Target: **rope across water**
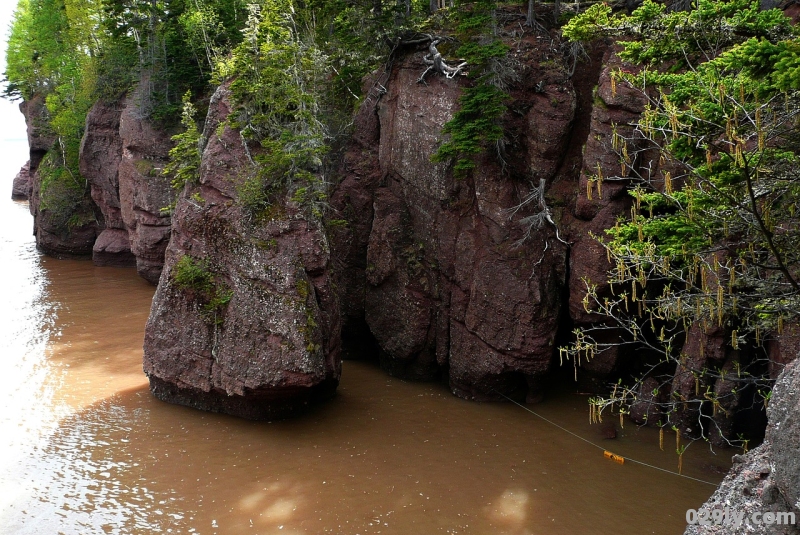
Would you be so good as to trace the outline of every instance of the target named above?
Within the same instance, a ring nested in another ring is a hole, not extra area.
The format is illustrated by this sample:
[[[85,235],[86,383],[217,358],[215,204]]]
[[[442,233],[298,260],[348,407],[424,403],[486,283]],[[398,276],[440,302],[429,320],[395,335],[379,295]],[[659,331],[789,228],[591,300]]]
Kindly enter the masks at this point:
[[[494,391],[507,400],[555,427],[592,446],[606,452],[605,448],[586,439],[558,424],[516,401],[495,390]],[[634,463],[676,476],[717,487],[718,485],[714,483],[675,472],[641,461],[624,456],[625,461]]]

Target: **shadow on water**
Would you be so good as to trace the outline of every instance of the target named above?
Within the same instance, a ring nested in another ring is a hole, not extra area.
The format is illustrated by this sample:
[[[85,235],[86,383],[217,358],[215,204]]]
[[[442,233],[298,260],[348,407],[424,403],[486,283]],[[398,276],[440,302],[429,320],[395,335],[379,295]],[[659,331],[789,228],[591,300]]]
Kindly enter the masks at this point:
[[[126,390],[96,403],[62,420],[32,461],[36,484],[13,533],[340,533],[390,533],[604,534],[680,533],[686,510],[704,501],[714,488],[638,466],[619,466],[604,460],[601,453],[511,405],[470,403],[455,398],[437,385],[413,384],[389,378],[368,364],[347,362],[337,398],[300,419],[272,423],[247,421],[164,404],[152,398],[145,387]],[[636,453],[645,460],[672,470],[675,456],[659,451],[657,435],[627,426],[613,446],[622,454]],[[584,420],[584,401],[565,394],[537,407],[545,414],[592,438],[592,430],[577,420]],[[683,460],[687,472],[700,476],[706,454]]]

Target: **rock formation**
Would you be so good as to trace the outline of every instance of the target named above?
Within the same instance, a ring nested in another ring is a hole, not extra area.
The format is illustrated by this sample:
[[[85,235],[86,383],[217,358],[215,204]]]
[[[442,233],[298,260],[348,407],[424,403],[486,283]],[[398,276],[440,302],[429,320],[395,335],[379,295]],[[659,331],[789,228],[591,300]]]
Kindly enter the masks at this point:
[[[223,85],[212,98],[203,138],[204,147],[199,183],[189,185],[177,201],[165,264],[146,329],[144,351],[144,367],[154,394],[162,400],[254,419],[279,418],[298,411],[311,402],[334,394],[341,372],[339,353],[340,329],[338,302],[331,283],[329,246],[322,225],[304,216],[302,210],[287,198],[274,203],[265,213],[251,214],[239,202],[238,187],[255,171],[239,133],[227,126],[220,133],[218,127],[229,113],[229,90]]]
[[[253,269],[234,247],[249,246],[250,262],[268,262],[274,269],[283,274],[283,285],[267,284],[272,295],[286,295],[308,283],[319,300],[314,309],[315,340],[305,345],[325,348],[322,367],[297,366],[314,378],[303,388],[336,382],[339,346],[339,313],[344,319],[345,343],[364,338],[367,351],[378,351],[383,368],[394,375],[416,379],[446,378],[455,394],[472,399],[498,399],[502,394],[534,401],[541,393],[541,380],[551,370],[556,336],[568,312],[576,322],[587,320],[574,305],[580,299],[582,270],[593,269],[602,274],[601,252],[585,238],[587,230],[599,231],[626,203],[613,187],[600,205],[575,196],[596,159],[612,161],[599,140],[613,122],[633,117],[639,108],[631,96],[608,94],[609,66],[600,76],[601,54],[577,87],[550,48],[530,35],[516,45],[513,59],[519,79],[510,85],[510,112],[504,123],[508,141],[501,159],[486,155],[469,178],[454,177],[448,165],[431,163],[444,124],[453,116],[463,81],[439,75],[428,77],[427,85],[417,84],[425,53],[424,46],[399,57],[392,69],[370,83],[331,196],[332,218],[346,221],[327,232],[305,220],[290,201],[267,224],[250,225],[237,200],[236,182],[251,171],[243,157],[209,130],[228,103],[218,95],[208,120],[201,182],[184,192],[176,207],[174,225],[163,209],[171,204],[174,195],[161,171],[168,157],[170,137],[141,117],[139,89],[119,103],[98,103],[89,114],[81,151],[81,171],[90,185],[99,223],[87,230],[85,244],[99,265],[124,265],[135,261],[139,273],[150,282],[162,280],[148,331],[147,367],[156,391],[175,399],[203,392],[198,405],[215,405],[221,394],[256,398],[293,383],[272,382],[277,369],[266,370],[260,379],[239,384],[232,363],[221,376],[214,365],[218,351],[233,362],[241,357],[220,333],[244,328],[256,348],[292,347],[290,361],[306,359],[284,321],[265,328],[266,317],[246,297]],[[177,287],[171,273],[185,255],[212,272],[212,278],[233,293],[218,318],[207,322],[210,296]],[[540,208],[523,202],[540,183],[546,184],[540,201],[547,203],[554,222],[532,232],[521,222]],[[184,378],[176,363],[182,341],[202,367],[204,380]],[[327,237],[336,260],[338,302],[331,289]],[[613,368],[615,357],[595,370],[591,364],[580,373],[603,379]],[[602,106],[592,106],[590,91],[599,75]],[[573,243],[572,253],[555,235],[558,224]],[[47,145],[32,145],[32,170]],[[172,232],[167,274],[161,277],[164,255]],[[256,326],[280,336],[262,340]],[[172,320],[171,309],[182,310],[181,326]],[[294,264],[303,265],[304,276],[289,272]],[[29,102],[28,118],[34,118],[36,101]],[[279,317],[298,313],[274,310],[269,313]],[[33,211],[39,213],[34,180]],[[579,147],[589,140],[582,160]]]
[[[471,399],[498,399],[501,394],[533,399],[540,395],[540,380],[550,369],[566,271],[566,249],[555,238],[553,228],[543,228],[521,244],[525,231],[519,223],[531,208],[514,209],[539,179],[551,183],[565,151],[575,108],[575,93],[565,73],[557,66],[540,66],[546,51],[525,42],[519,53],[525,56],[521,76],[526,82],[516,89],[514,107],[523,118],[505,126],[514,130],[514,146],[508,149],[509,165],[505,170],[490,157],[484,158],[470,179],[455,178],[447,165],[430,163],[430,155],[436,150],[442,125],[452,117],[460,91],[457,81],[440,76],[429,76],[426,86],[417,84],[423,51],[407,56],[375,83],[356,120],[357,130],[343,163],[342,180],[331,199],[336,216],[348,220],[347,228],[334,232],[333,249],[337,256],[346,332],[361,332],[365,322],[379,345],[381,366],[395,376],[426,380],[444,374],[455,394]],[[542,82],[543,90],[534,92],[534,85]],[[374,90],[385,86],[385,95]]]
[[[57,257],[70,257],[87,255],[91,253],[98,229],[95,213],[95,208],[89,200],[71,190],[67,191],[57,185],[43,191],[42,162],[55,141],[47,127],[48,114],[43,97],[37,96],[20,104],[20,108],[26,120],[30,159],[28,164],[29,182],[29,206],[34,219],[34,232],[38,248],[47,254]]]
[[[515,399],[536,402],[556,361],[556,345],[573,329],[603,320],[583,309],[584,279],[597,284],[600,295],[608,291],[606,252],[589,233],[600,235],[631,207],[627,178],[599,184],[594,177],[619,175],[620,157],[611,148],[613,131],[630,138],[646,101],[636,90],[613,81],[612,72],[625,66],[608,43],[598,42],[573,77],[554,38],[525,31],[499,31],[509,44],[508,112],[503,116],[504,141],[476,160],[476,169],[465,177],[454,176],[450,164],[430,162],[441,141],[442,126],[455,114],[463,85],[473,83],[443,62],[435,45],[395,50],[389,67],[366,80],[363,101],[338,165],[326,222],[310,217],[288,192],[273,195],[269,208],[253,211],[242,203],[242,185],[257,172],[251,153],[259,152],[225,121],[232,109],[229,86],[219,86],[210,103],[201,142],[202,158],[199,178],[177,196],[163,172],[172,144],[170,134],[147,119],[140,108],[146,81],[120,102],[96,104],[88,115],[80,153],[80,171],[92,194],[71,200],[57,191],[43,192],[46,156],[52,145],[44,99],[37,96],[20,105],[28,125],[30,160],[14,182],[14,197],[29,198],[38,248],[54,256],[92,255],[97,265],[135,265],[141,277],[158,286],[145,332],[144,366],[153,394],[164,401],[255,419],[283,418],[335,393],[341,373],[341,357],[373,356],[389,374],[408,379],[446,381],[454,395],[473,400]],[[800,364],[787,365],[800,350],[800,328],[790,324],[785,335],[768,343],[771,376],[780,374],[769,409],[769,425],[764,443],[747,455],[736,457],[733,469],[706,506],[746,512],[786,511],[800,515],[800,464],[796,454],[800,438]],[[700,399],[699,383],[690,372],[711,365],[731,375],[741,355],[726,348],[726,334],[692,327],[682,350],[686,358],[669,380],[645,379],[630,415],[640,425],[660,419],[659,405],[671,399]],[[735,432],[731,415],[741,401],[731,380],[702,384],[728,400],[719,415],[701,415],[698,407],[672,416],[683,434],[698,435],[700,420],[717,424],[711,440],[720,445]],[[637,372],[623,350],[615,346],[575,370],[582,391],[603,391],[610,379]],[[727,527],[688,527],[686,535],[754,533]],[[544,226],[531,227],[530,217],[545,207],[550,218]],[[797,534],[797,527],[773,527],[758,534]],[[635,166],[651,165],[649,153],[641,152]],[[617,436],[614,425],[602,429],[605,439]],[[618,342],[619,333],[607,330],[605,342]]]
[[[12,199],[19,200],[26,200],[30,198],[32,188],[30,168],[30,161],[28,161],[20,170],[14,179],[12,186]]]
[[[794,513],[796,519],[800,518],[800,458],[796,455],[800,444],[800,421],[797,416],[800,412],[800,367],[796,361],[786,367],[776,383],[768,409],[769,421],[765,440],[759,447],[744,455],[735,455],[732,468],[719,487],[703,507],[710,511],[728,509],[749,519],[753,513],[781,512]],[[749,525],[745,522],[742,526],[727,525],[689,526],[684,535],[732,535],[747,534],[770,535],[795,535],[800,533],[799,525]]]
[[[127,227],[123,220],[119,192],[119,168],[122,157],[122,139],[120,135],[120,118],[122,111],[122,102],[106,103],[99,101],[92,108],[87,116],[85,133],[81,143],[80,156],[80,172],[90,184],[92,198],[102,214],[103,228],[93,247],[93,262],[99,266],[135,266],[135,258],[131,251]]]
[[[553,44],[536,34],[515,35],[509,60],[517,73],[508,79],[509,111],[504,117],[505,144],[478,159],[475,171],[465,177],[454,176],[450,165],[429,160],[441,141],[441,127],[454,115],[465,79],[430,72],[425,84],[418,83],[427,50],[423,44],[398,52],[391,67],[365,81],[365,99],[355,117],[352,137],[345,145],[330,195],[331,209],[325,227],[305,216],[301,207],[286,197],[258,216],[243,208],[238,187],[254,173],[253,162],[237,131],[218,128],[231,109],[225,85],[214,96],[205,125],[200,179],[180,194],[171,217],[168,209],[176,196],[163,172],[172,143],[169,134],[143,117],[140,88],[116,103],[97,103],[88,114],[79,167],[91,190],[93,220],[59,235],[39,192],[38,166],[51,143],[40,126],[48,119],[41,98],[24,103],[31,144],[31,203],[40,248],[54,255],[92,253],[97,265],[135,265],[142,277],[159,285],[147,331],[145,369],[159,398],[255,418],[278,417],[332,392],[338,380],[340,357],[376,356],[387,373],[410,379],[444,379],[455,394],[468,399],[539,399],[543,380],[552,372],[557,338],[601,319],[583,310],[584,278],[603,286],[608,267],[603,249],[588,233],[599,234],[630,206],[625,179],[599,185],[591,181],[597,172],[609,177],[619,173],[619,159],[611,148],[612,130],[627,136],[645,104],[641,95],[624,84],[613,84],[611,72],[625,66],[605,42],[592,47],[591,60],[570,76]],[[608,381],[632,370],[624,352],[615,348],[582,365],[575,372],[583,390],[602,391]],[[692,338],[685,349],[694,364],[734,365],[736,355],[699,350],[724,345],[723,337],[710,334]],[[645,388],[634,416],[641,422],[659,417],[647,400],[658,402]],[[545,206],[552,219],[536,229],[525,221]],[[671,389],[687,395],[694,387],[677,370]],[[733,432],[732,421],[717,420],[723,437]],[[686,414],[684,433],[698,414]],[[709,385],[721,393],[731,385]]]
[[[95,264],[101,266],[136,266],[141,276],[153,284],[157,283],[163,266],[164,254],[169,238],[171,222],[169,208],[174,196],[168,178],[161,173],[172,145],[170,134],[152,124],[141,112],[139,90],[134,90],[128,98],[110,103],[99,101],[93,106],[87,116],[84,136],[81,141],[79,161],[80,177],[74,177],[78,189],[66,191],[50,185],[44,194],[42,188],[48,168],[41,165],[55,141],[48,133],[47,123],[49,119],[43,99],[37,96],[19,105],[27,122],[30,159],[15,180],[12,195],[16,198],[28,198],[34,219],[34,232],[40,250],[55,257],[92,255]],[[80,192],[83,182],[88,186],[92,198]]]
[[[138,88],[127,98],[119,120],[119,135],[121,143],[121,156],[118,173],[120,209],[122,222],[128,230],[131,250],[136,259],[137,272],[146,280],[154,284],[158,282],[164,263],[164,254],[169,240],[171,220],[168,209],[175,197],[168,178],[161,173],[169,157],[169,150],[172,146],[170,135],[162,129],[154,126],[142,113],[140,106],[142,90]]]

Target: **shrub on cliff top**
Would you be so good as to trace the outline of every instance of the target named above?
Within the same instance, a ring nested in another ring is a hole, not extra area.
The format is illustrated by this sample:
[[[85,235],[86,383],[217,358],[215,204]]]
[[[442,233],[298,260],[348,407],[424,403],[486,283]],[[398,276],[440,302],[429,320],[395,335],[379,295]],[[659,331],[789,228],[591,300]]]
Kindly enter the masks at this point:
[[[170,160],[163,170],[163,174],[172,177],[171,184],[174,190],[182,191],[187,183],[196,183],[199,179],[199,171],[201,163],[200,141],[201,135],[195,120],[196,110],[191,101],[191,93],[187,92],[183,98],[183,110],[181,116],[181,123],[185,130],[181,133],[174,135],[171,140],[176,144],[169,152]]]
[[[327,193],[322,159],[328,150],[329,132],[322,120],[322,100],[330,67],[329,58],[316,44],[312,33],[301,31],[292,2],[285,0],[262,5],[251,5],[243,41],[233,52],[230,58],[217,63],[217,75],[220,80],[232,78],[231,88],[235,109],[230,120],[241,132],[245,142],[257,143],[261,149],[255,157],[257,177],[248,182],[246,191],[249,199],[259,199],[252,205],[258,205],[274,193],[301,188],[315,191],[315,198]]]
[[[499,73],[502,60],[507,55],[508,47],[497,38],[495,11],[497,2],[490,0],[481,0],[476,2],[462,3],[456,15],[456,36],[462,44],[455,53],[467,61],[472,85],[465,88],[459,100],[460,107],[451,120],[445,124],[442,133],[450,136],[431,158],[433,162],[455,161],[454,171],[458,174],[464,174],[475,167],[475,157],[493,144],[500,142],[504,136],[499,120],[506,111],[505,101],[509,98],[504,89],[505,80]]]

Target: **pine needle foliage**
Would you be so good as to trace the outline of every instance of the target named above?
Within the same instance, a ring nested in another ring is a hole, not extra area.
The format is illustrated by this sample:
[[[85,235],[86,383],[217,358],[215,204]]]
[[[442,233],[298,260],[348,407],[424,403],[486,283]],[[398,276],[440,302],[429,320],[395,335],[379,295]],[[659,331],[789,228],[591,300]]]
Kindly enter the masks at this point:
[[[181,121],[184,131],[173,136],[172,141],[176,144],[169,152],[170,160],[163,170],[163,174],[171,177],[171,184],[173,188],[179,191],[184,189],[186,183],[196,183],[199,179],[199,173],[201,162],[200,143],[201,135],[195,119],[196,109],[191,101],[191,93],[187,92],[183,98],[183,110],[181,116]]]
[[[459,100],[459,108],[441,132],[449,137],[431,158],[435,162],[455,161],[454,172],[458,175],[463,175],[475,168],[475,158],[489,147],[503,140],[503,131],[500,120],[506,110],[505,102],[510,98],[504,89],[504,79],[498,73],[498,67],[507,54],[508,48],[497,36],[496,1],[481,0],[467,4],[462,2],[456,16],[456,38],[462,43],[455,53],[468,62],[471,85],[465,87]]]

